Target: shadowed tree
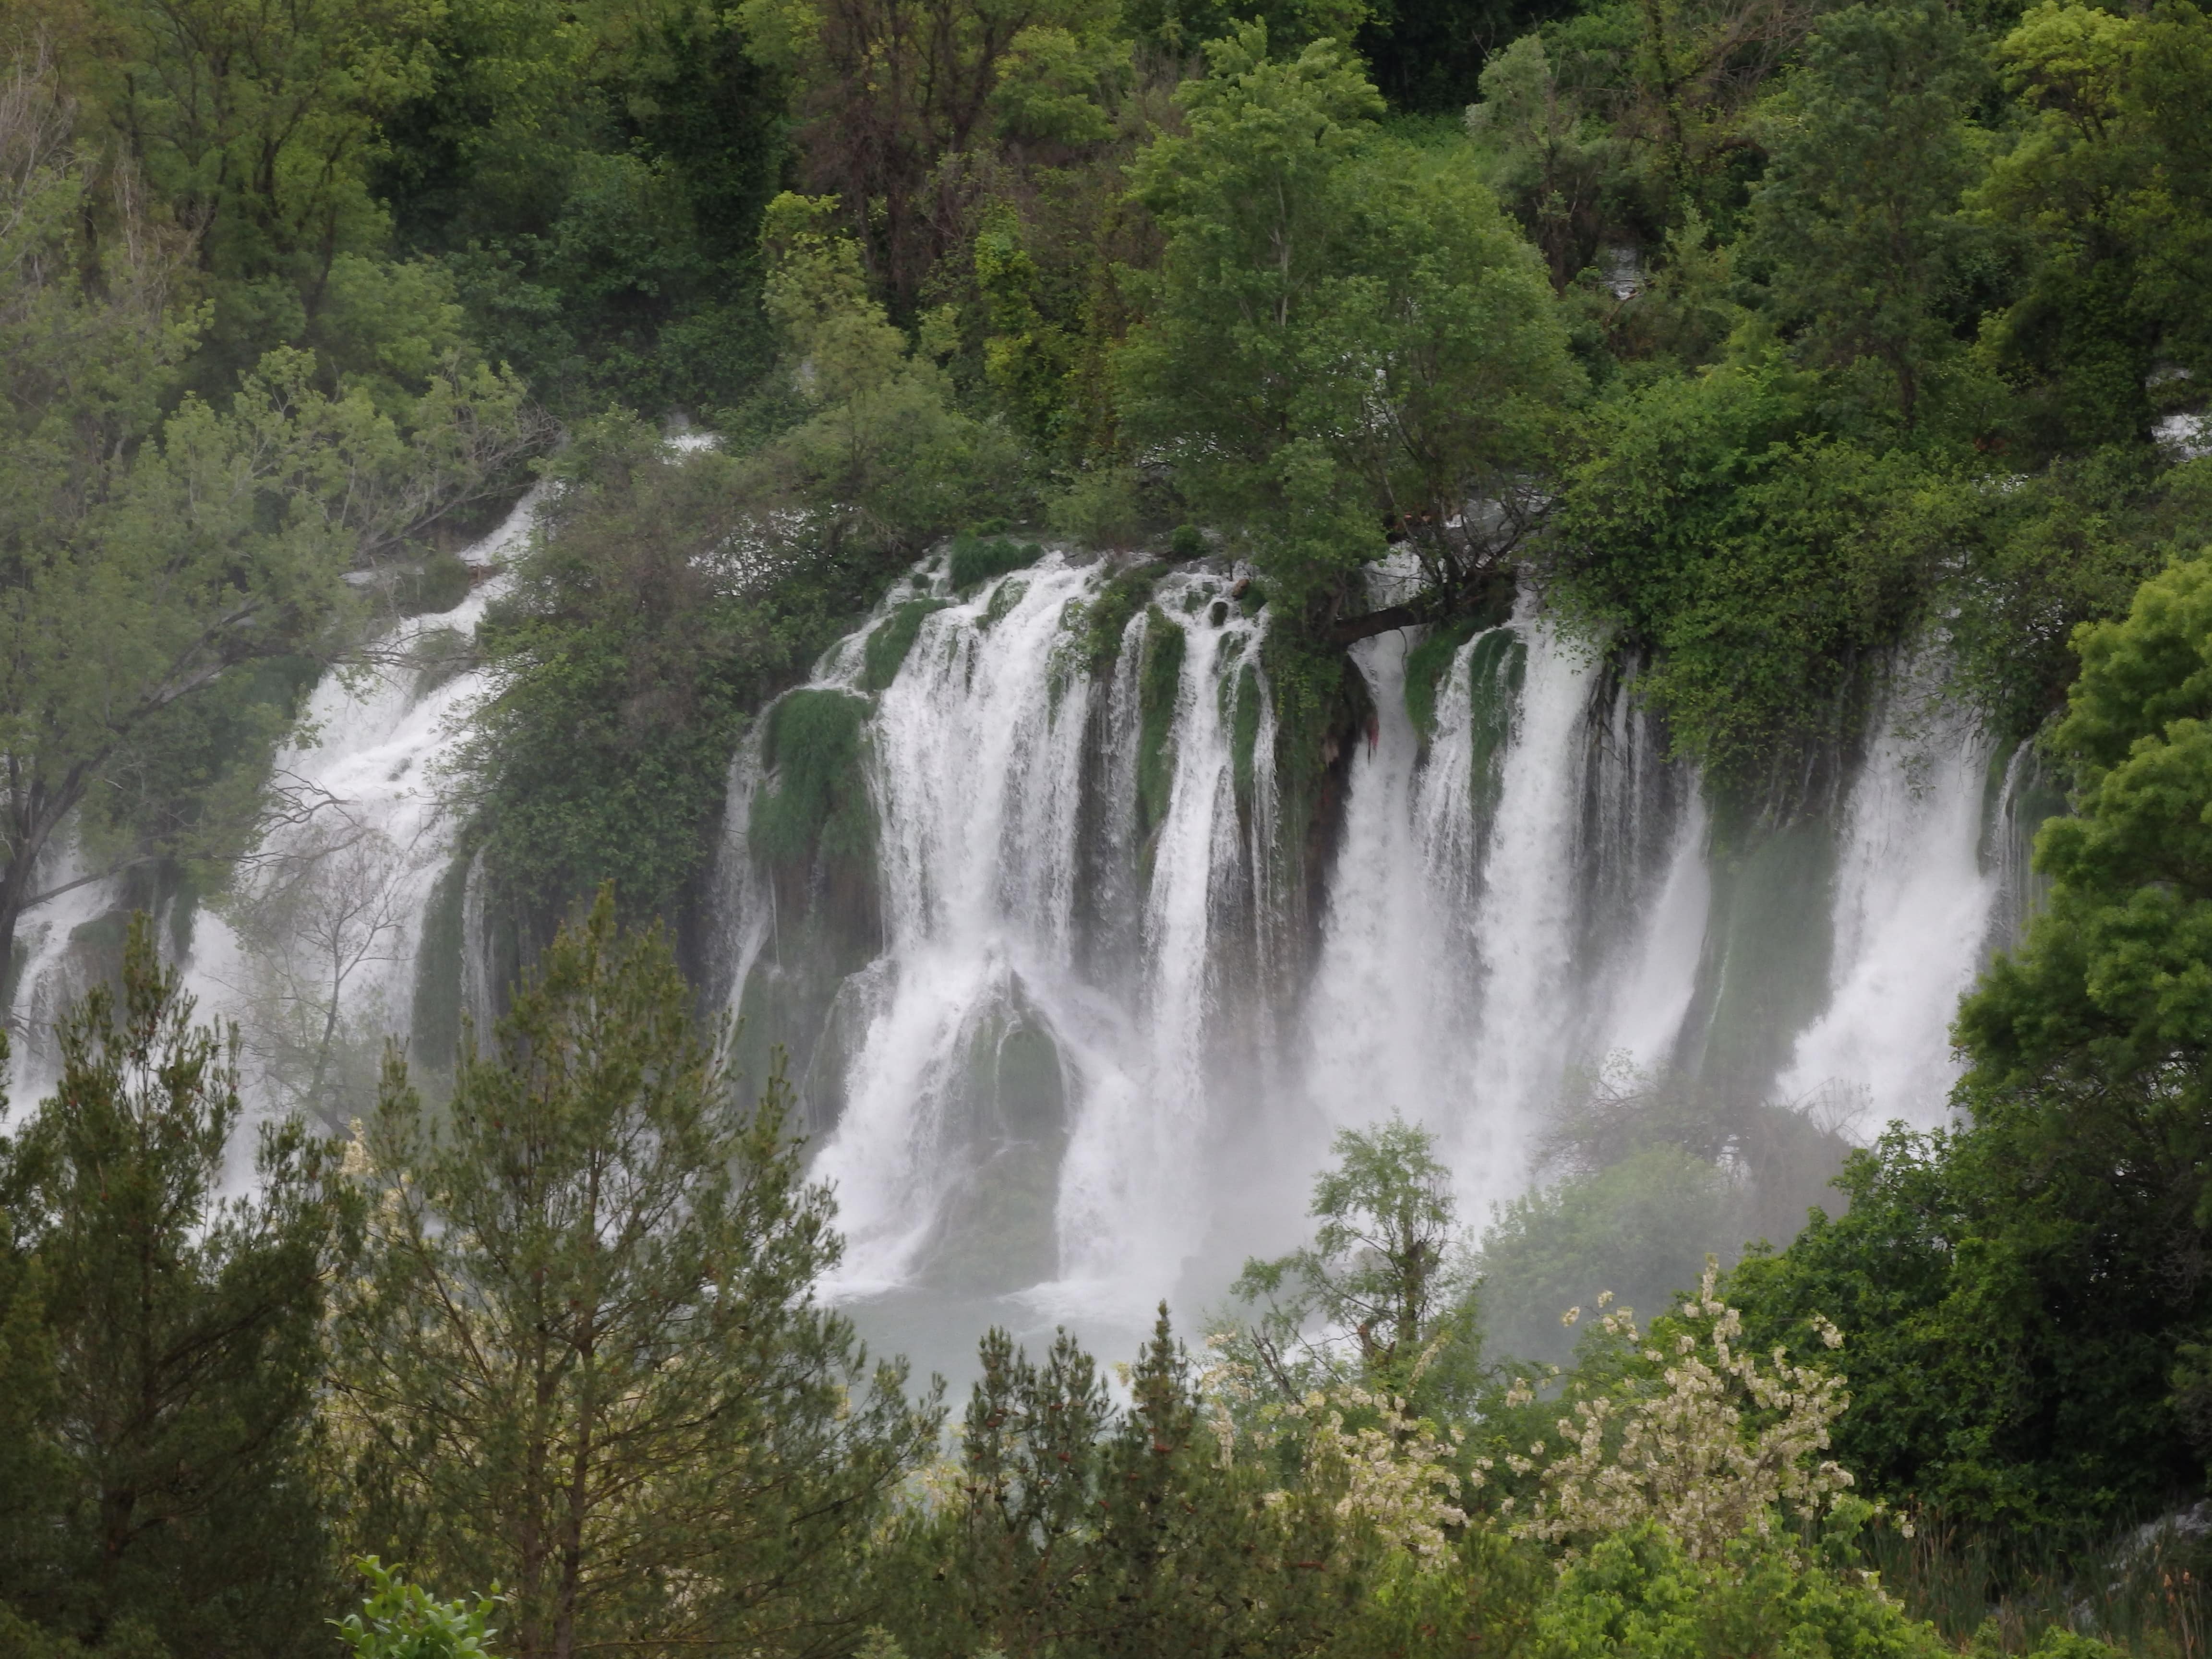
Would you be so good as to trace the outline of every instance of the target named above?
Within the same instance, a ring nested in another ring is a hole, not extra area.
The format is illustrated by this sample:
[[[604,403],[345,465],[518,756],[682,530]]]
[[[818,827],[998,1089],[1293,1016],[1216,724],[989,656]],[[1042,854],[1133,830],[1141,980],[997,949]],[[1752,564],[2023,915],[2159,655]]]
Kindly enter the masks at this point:
[[[827,1189],[804,1182],[780,1076],[754,1109],[739,1106],[720,1058],[690,1019],[690,995],[658,934],[619,937],[610,891],[585,921],[558,934],[484,1052],[465,1044],[444,1129],[434,1128],[396,1056],[362,1146],[374,1205],[368,1269],[343,1308],[337,1422],[365,1496],[362,1541],[451,1583],[501,1584],[511,1596],[502,1646],[522,1659],[564,1658],[617,1640],[635,1650],[675,1653],[703,1644],[805,1653],[848,1639],[854,1554],[893,1490],[934,1443],[939,1411],[906,1401],[902,1365],[870,1367],[847,1322],[815,1304],[812,1288],[841,1253]]]

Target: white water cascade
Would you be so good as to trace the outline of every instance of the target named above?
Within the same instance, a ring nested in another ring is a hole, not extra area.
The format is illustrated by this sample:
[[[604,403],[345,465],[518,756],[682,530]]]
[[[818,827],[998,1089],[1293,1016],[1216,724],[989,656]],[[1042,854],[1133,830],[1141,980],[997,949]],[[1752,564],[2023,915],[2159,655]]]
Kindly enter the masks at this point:
[[[2001,871],[1984,850],[1984,797],[1989,787],[1990,745],[1963,713],[1936,701],[1929,664],[1910,663],[1879,713],[1875,738],[1847,805],[1833,906],[1834,942],[1827,1007],[1801,1036],[1778,1088],[1784,1098],[1802,1097],[1838,1085],[1859,1090],[1883,1118],[1902,1115],[1926,1126],[1956,1074],[1946,1035],[1960,997],[1972,984],[2001,889]]]
[[[186,979],[202,1012],[236,1019],[244,1033],[252,1091],[264,1110],[308,1105],[330,1116],[333,1101],[350,1094],[356,1106],[386,1036],[408,1043],[414,1021],[417,972],[438,911],[453,908],[454,822],[441,801],[441,766],[465,733],[464,717],[485,692],[484,674],[470,661],[466,642],[506,580],[497,569],[527,536],[538,499],[535,491],[514,507],[499,528],[461,555],[474,576],[469,594],[451,611],[405,619],[380,637],[366,666],[325,676],[310,695],[299,736],[277,754],[274,774],[289,806],[243,865],[232,902],[197,916]]]
[[[1942,706],[1934,656],[1905,661],[1858,743],[1828,757],[1831,805],[1773,824],[1723,823],[1637,699],[1633,672],[1557,635],[1531,598],[1496,625],[1447,635],[1387,634],[1354,647],[1349,672],[1283,656],[1218,562],[1141,570],[1054,553],[959,593],[929,561],[757,722],[733,759],[715,890],[716,994],[743,1022],[732,1059],[754,1083],[781,1048],[848,1246],[833,1293],[908,1316],[872,1328],[925,1355],[966,1345],[979,1312],[1029,1328],[1062,1317],[1126,1332],[1164,1295],[1203,1306],[1249,1252],[1279,1249],[1302,1233],[1307,1188],[1335,1132],[1399,1113],[1434,1129],[1472,1220],[1527,1188],[1544,1125],[1577,1079],[1624,1066],[1752,1104],[1838,1094],[1861,1105],[1860,1127],[1941,1121],[1954,1066],[1946,1032],[1958,993],[2017,927],[2032,890],[2020,853],[2046,797],[2022,758],[2000,768],[1972,722]],[[483,684],[463,651],[498,577],[447,613],[399,623],[372,669],[324,680],[280,766],[300,810],[271,830],[224,906],[197,916],[187,971],[204,1007],[240,1019],[264,1104],[332,1109],[391,1032],[421,1047],[497,1000],[482,952],[483,886],[459,866],[438,774]],[[114,927],[118,893],[90,882],[28,917],[16,1023],[50,1020],[82,975],[77,939]],[[493,566],[529,526],[528,501],[468,558]]]
[[[1231,572],[1189,566],[1164,575],[1103,655],[1095,639],[1116,572],[1051,553],[1029,570],[956,596],[923,569],[826,660],[807,694],[859,697],[879,933],[824,925],[830,890],[769,880],[746,828],[781,775],[755,746],[736,765],[723,871],[731,999],[755,1046],[784,1042],[850,1239],[842,1293],[997,1300],[1030,1315],[1133,1324],[1161,1293],[1213,1296],[1247,1250],[1277,1248],[1300,1231],[1305,1188],[1334,1132],[1400,1112],[1435,1129],[1473,1216],[1526,1188],[1533,1140],[1573,1076],[1606,1065],[1703,1075],[1711,1088],[1780,1101],[1840,1089],[1887,1118],[1939,1121],[1953,1070],[1945,1027],[2000,926],[1999,857],[1987,845],[1988,744],[1955,714],[1904,723],[1925,702],[1927,670],[1910,667],[1874,719],[1834,819],[1720,848],[1695,777],[1672,763],[1626,673],[1556,635],[1529,599],[1504,624],[1451,641],[1386,635],[1353,648],[1361,684],[1327,732],[1280,733],[1259,619],[1229,603]],[[925,606],[902,664],[872,693],[869,645]],[[1318,787],[1296,789],[1297,743],[1320,745]]]

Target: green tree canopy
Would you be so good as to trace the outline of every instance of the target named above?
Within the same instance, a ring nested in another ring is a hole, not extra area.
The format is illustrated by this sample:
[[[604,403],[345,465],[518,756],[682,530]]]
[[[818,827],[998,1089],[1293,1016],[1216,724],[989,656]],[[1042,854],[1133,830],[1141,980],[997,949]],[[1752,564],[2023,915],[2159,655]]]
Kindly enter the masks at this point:
[[[450,1583],[502,1585],[511,1596],[506,1649],[525,1659],[569,1655],[611,1640],[675,1647],[701,1642],[802,1650],[847,1615],[854,1552],[896,1486],[934,1441],[939,1413],[907,1402],[902,1365],[871,1368],[847,1321],[816,1305],[813,1285],[840,1254],[828,1191],[804,1182],[780,1078],[750,1110],[690,1016],[690,996],[658,934],[622,938],[605,891],[586,921],[557,936],[484,1052],[465,1048],[442,1130],[429,1117],[396,1057],[363,1146],[374,1206],[367,1269],[344,1302],[337,1427],[362,1498],[357,1533]]]
[[[1316,1386],[1353,1383],[1414,1400],[1464,1404],[1463,1393],[1474,1385],[1480,1340],[1471,1242],[1459,1224],[1449,1171],[1436,1159],[1431,1132],[1395,1117],[1369,1131],[1345,1130],[1333,1142],[1337,1164],[1316,1177],[1310,1213],[1319,1222],[1312,1243],[1276,1261],[1249,1261],[1233,1290],[1257,1316],[1228,1326],[1232,1348],[1272,1391],[1293,1402]]]
[[[2154,411],[2154,371],[2178,368],[2200,377],[2212,371],[2212,149],[2198,113],[2212,98],[2212,15],[2180,0],[2126,14],[2049,0],[2027,9],[1998,48],[2002,68],[2026,115],[2020,141],[1997,159],[1974,197],[1982,211],[2023,237],[2035,254],[2023,295],[1993,322],[1999,358],[2021,384],[2043,443],[2055,447],[2139,440]]]
[[[135,1623],[178,1653],[222,1651],[270,1655],[303,1653],[334,1585],[313,1458],[327,1274],[343,1255],[356,1217],[332,1146],[308,1139],[296,1121],[262,1127],[249,1196],[223,1198],[241,1121],[234,1033],[192,1024],[194,1003],[156,957],[152,924],[142,912],[131,923],[119,990],[95,986],[60,1026],[61,1080],[0,1152],[1,1267],[9,1395],[23,1413],[0,1474],[27,1481],[1,1492],[0,1597],[55,1632],[96,1645]]]
[[[1979,174],[1978,143],[1965,118],[1980,78],[1965,27],[1947,7],[1927,3],[1891,7],[1853,6],[1825,18],[1808,45],[1804,64],[1771,105],[1772,156],[1755,198],[1747,252],[1752,265],[1764,267],[1768,313],[1808,362],[1844,368],[1867,359],[1890,378],[1896,410],[1909,425],[1917,414],[1930,373],[1955,348],[1974,237],[1961,210],[1961,195]]]
[[[1358,604],[1356,574],[1401,535],[1421,558],[1435,611],[1466,605],[1514,546],[1526,521],[1528,479],[1552,417],[1577,386],[1541,262],[1492,201],[1463,154],[1424,152],[1388,138],[1376,124],[1381,100],[1340,46],[1318,40],[1291,58],[1273,58],[1261,25],[1209,46],[1210,74],[1178,89],[1189,131],[1155,140],[1134,167],[1133,188],[1168,238],[1147,315],[1121,355],[1128,438],[1168,461],[1183,495],[1237,536],[1297,611],[1312,607],[1328,621]],[[1360,626],[1401,625],[1403,615]]]

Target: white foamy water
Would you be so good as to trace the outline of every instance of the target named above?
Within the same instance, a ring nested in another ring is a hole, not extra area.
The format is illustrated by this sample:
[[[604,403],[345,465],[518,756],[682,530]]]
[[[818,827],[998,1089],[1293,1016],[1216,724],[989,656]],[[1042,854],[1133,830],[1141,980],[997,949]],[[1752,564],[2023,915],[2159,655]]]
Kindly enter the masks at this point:
[[[310,695],[301,739],[286,745],[275,759],[275,778],[293,804],[242,866],[232,901],[197,918],[186,980],[202,1010],[236,1019],[244,1031],[258,1104],[266,1109],[338,1110],[340,1073],[380,1049],[386,1036],[408,1040],[415,982],[433,889],[453,860],[455,822],[442,803],[441,767],[465,736],[465,717],[487,690],[484,672],[467,665],[468,641],[506,578],[489,574],[453,611],[405,619],[378,641],[369,665],[325,677]],[[462,556],[480,574],[516,552],[529,532],[538,499],[533,490],[495,532]]]
[[[1462,646],[1438,686],[1438,725],[1425,767],[1404,696],[1407,636],[1395,633],[1362,642],[1353,651],[1376,704],[1376,730],[1352,762],[1345,830],[1329,893],[1323,949],[1306,1002],[1304,1085],[1332,1127],[1361,1127],[1392,1111],[1446,1129],[1450,1103],[1467,1098],[1472,1089],[1471,1050],[1478,993],[1474,905],[1480,875],[1471,786],[1469,646]]]
[[[2002,885],[2000,868],[1984,866],[1982,833],[1990,748],[1971,720],[1958,710],[1929,703],[1925,665],[1913,665],[1878,712],[1878,735],[1848,800],[1832,912],[1834,940],[1828,1006],[1801,1038],[1778,1087],[1782,1098],[1799,1098],[1837,1086],[1862,1096],[1877,1124],[1897,1117],[1925,1127],[1945,1121],[1948,1091],[1959,1072],[1947,1036],[1960,996],[1973,981]]]
[[[1056,1259],[1023,1300],[1050,1312],[1110,1310],[1124,1319],[1194,1270],[1194,1259],[1291,1232],[1330,1133],[1401,1112],[1436,1129],[1473,1215],[1526,1183],[1528,1146],[1573,1072],[1620,1060],[1648,1072],[1674,1063],[1714,964],[1711,831],[1695,777],[1662,758],[1663,737],[1635,704],[1632,682],[1559,639],[1533,605],[1461,647],[1436,684],[1433,730],[1416,732],[1404,701],[1412,635],[1381,635],[1353,648],[1374,711],[1338,769],[1333,831],[1310,844],[1318,872],[1275,854],[1273,705],[1251,763],[1254,797],[1238,811],[1231,682],[1261,627],[1211,603],[1222,579],[1178,571],[1155,599],[1187,636],[1173,727],[1172,791],[1147,840],[1139,822],[1139,664],[1150,622],[1132,623],[1110,672],[1070,672],[1065,611],[1092,596],[1108,574],[1053,557],[1023,575],[1012,602],[986,587],[926,620],[908,663],[869,717],[887,950],[838,995],[866,1034],[844,1066],[843,1103],[816,1166],[837,1185],[852,1242],[842,1292],[879,1292],[930,1278],[945,1237],[974,1210],[977,1161],[975,1057],[1018,1018],[1049,1036],[1065,1086],[1066,1139],[1050,1195]],[[1774,1085],[1776,1098],[1837,1084],[1911,1116],[1938,1109],[1950,1075],[1945,1026],[1994,922],[1998,878],[1981,870],[1977,842],[1986,756],[1969,722],[1942,715],[1910,743],[1884,726],[1840,821],[1829,994]],[[1316,921],[1309,942],[1267,922],[1298,879],[1312,881]],[[860,636],[832,656],[824,684],[854,685]],[[1782,917],[1766,949],[1803,950]],[[1106,935],[1130,940],[1126,957],[1084,943]],[[758,896],[733,931],[759,939]],[[1740,941],[1766,924],[1739,911],[1731,923]]]
[[[1028,1318],[1133,1326],[1160,1295],[1212,1295],[1239,1256],[1295,1236],[1331,1132],[1400,1113],[1435,1128],[1471,1219],[1526,1183],[1528,1146],[1570,1073],[1618,1055],[1653,1072],[1694,1052],[1728,966],[1715,937],[1716,854],[1696,778],[1663,758],[1664,734],[1635,704],[1632,677],[1560,641],[1533,603],[1459,647],[1436,682],[1432,729],[1417,732],[1405,703],[1413,632],[1369,639],[1352,652],[1373,714],[1336,716],[1322,754],[1279,753],[1275,688],[1239,678],[1261,659],[1267,617],[1244,617],[1223,570],[1186,567],[1168,574],[1094,675],[1085,608],[1114,572],[1058,555],[958,599],[920,570],[871,619],[921,593],[941,599],[888,688],[864,690],[866,627],[826,656],[812,688],[866,699],[865,779],[876,830],[868,921],[825,956],[822,916],[778,914],[805,892],[756,868],[749,840],[759,792],[777,786],[757,726],[731,761],[714,917],[720,995],[792,1051],[819,1176],[835,1182],[848,1249],[833,1293],[932,1297],[981,1297]],[[483,872],[454,872],[456,825],[438,799],[438,769],[485,684],[477,672],[427,676],[406,653],[445,629],[464,643],[495,589],[487,583],[453,613],[405,623],[386,641],[387,665],[315,689],[307,737],[282,757],[304,811],[273,830],[240,884],[251,903],[199,918],[190,975],[205,1004],[245,1024],[272,1105],[313,1093],[319,1054],[409,1036],[426,952],[485,932]],[[1945,1028],[1989,941],[2007,927],[2002,879],[1981,848],[1988,750],[1969,721],[1939,711],[1905,735],[1899,716],[1925,703],[1927,670],[1907,665],[1837,818],[1827,931],[1735,909],[1725,926],[1776,959],[1822,950],[1805,979],[1827,989],[1802,1030],[1771,1034],[1773,1098],[1838,1086],[1917,1122],[1939,1117],[1952,1072]],[[70,932],[110,912],[115,895],[90,883],[33,915],[18,1022],[71,995]],[[1172,693],[1164,760],[1140,788],[1146,700]],[[1305,820],[1285,822],[1278,768],[1326,765]],[[472,1007],[493,996],[480,955],[446,967]],[[1143,671],[1164,625],[1182,635],[1174,680]],[[475,556],[486,561],[527,527],[526,506]]]
[[[17,945],[24,958],[9,1015],[11,1060],[8,1098],[17,1104],[33,1101],[50,1090],[59,1076],[61,1061],[53,1027],[88,984],[88,975],[76,947],[77,931],[101,920],[121,901],[117,880],[92,876],[70,836],[65,837],[41,860],[37,890],[55,895],[46,902],[25,912],[17,927]]]
[[[1059,1271],[1038,1297],[1059,1308],[1127,1307],[1175,1278],[1205,1220],[1199,1177],[1212,1126],[1204,1073],[1216,999],[1211,975],[1218,878],[1242,860],[1218,680],[1225,651],[1243,650],[1255,634],[1250,623],[1176,610],[1185,642],[1174,702],[1172,776],[1164,816],[1150,839],[1133,972],[1087,972],[1079,962],[1079,874],[1094,698],[1104,700],[1106,740],[1094,763],[1109,803],[1135,811],[1139,662],[1152,622],[1140,616],[1124,635],[1114,672],[1097,683],[1065,665],[1073,637],[1062,619],[1107,574],[1051,558],[1015,578],[1022,594],[1010,606],[994,586],[928,617],[871,723],[871,780],[881,826],[879,865],[887,951],[868,975],[863,1035],[846,1075],[846,1107],[818,1158],[817,1171],[836,1182],[849,1245],[841,1288],[854,1294],[898,1283],[913,1269],[975,1146],[970,1098],[976,1045],[1012,1017],[1049,1032],[1070,1109],[1054,1206]],[[1100,838],[1112,854],[1138,855],[1127,823]],[[856,653],[836,653],[826,684],[849,684]]]

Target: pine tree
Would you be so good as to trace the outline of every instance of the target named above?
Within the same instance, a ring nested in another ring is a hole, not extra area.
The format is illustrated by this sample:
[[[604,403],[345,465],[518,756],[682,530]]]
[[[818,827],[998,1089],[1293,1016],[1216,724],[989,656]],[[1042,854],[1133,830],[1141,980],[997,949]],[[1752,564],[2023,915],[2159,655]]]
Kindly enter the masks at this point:
[[[557,935],[485,1052],[465,1044],[447,1126],[434,1128],[400,1060],[388,1061],[379,1112],[363,1146],[374,1200],[368,1267],[343,1310],[339,1419],[366,1506],[360,1542],[444,1585],[501,1585],[509,1595],[501,1646],[520,1659],[568,1655],[614,1640],[642,1653],[739,1643],[754,1652],[823,1650],[854,1639],[847,1592],[856,1551],[893,1490],[933,1443],[941,1413],[906,1401],[902,1365],[869,1367],[848,1322],[814,1304],[812,1287],[841,1251],[828,1190],[804,1182],[798,1146],[785,1133],[791,1095],[777,1076],[754,1110],[741,1108],[715,1051],[694,1028],[688,992],[659,934],[618,938],[611,894],[605,890],[586,922]]]
[[[62,1079],[13,1144],[0,1143],[0,1199],[10,1223],[0,1275],[0,1598],[36,1625],[88,1644],[142,1647],[149,1635],[178,1653],[289,1654],[318,1649],[332,1577],[313,1471],[313,1423],[326,1277],[350,1224],[331,1147],[309,1139],[295,1121],[263,1127],[250,1194],[222,1197],[227,1158],[241,1116],[234,1033],[193,1024],[194,1001],[160,962],[147,916],[131,923],[119,989],[95,987],[61,1024]]]

